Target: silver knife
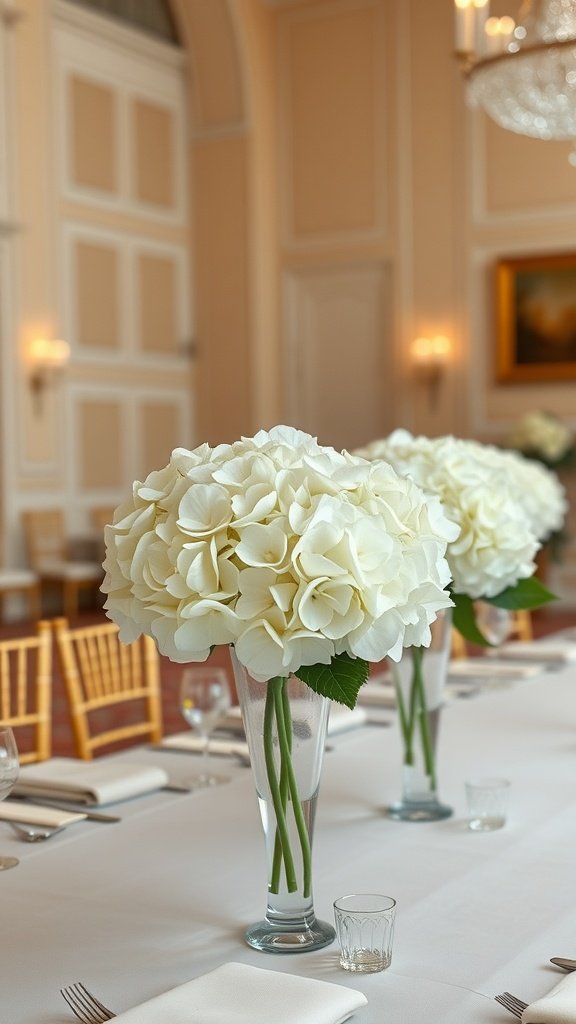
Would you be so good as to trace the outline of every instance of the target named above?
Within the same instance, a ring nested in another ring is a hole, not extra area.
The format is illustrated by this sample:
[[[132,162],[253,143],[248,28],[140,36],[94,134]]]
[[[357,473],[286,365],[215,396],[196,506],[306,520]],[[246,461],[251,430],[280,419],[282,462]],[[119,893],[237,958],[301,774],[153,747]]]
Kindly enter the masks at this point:
[[[551,958],[550,962],[562,968],[567,971],[576,971],[576,959],[562,958],[559,957],[555,958]]]
[[[78,806],[65,803],[61,803],[45,799],[40,799],[12,794],[11,799],[18,800],[25,803],[30,803],[39,806],[67,811],[71,813],[76,813],[83,814],[87,820],[97,821],[105,823],[114,823],[122,820],[120,817],[92,811],[87,809],[86,806]]]

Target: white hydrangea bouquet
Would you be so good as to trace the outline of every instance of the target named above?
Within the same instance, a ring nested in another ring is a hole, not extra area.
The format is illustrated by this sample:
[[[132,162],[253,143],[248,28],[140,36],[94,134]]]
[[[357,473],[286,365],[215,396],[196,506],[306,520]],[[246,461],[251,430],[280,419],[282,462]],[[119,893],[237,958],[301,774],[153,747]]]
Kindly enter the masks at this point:
[[[573,470],[576,466],[576,446],[573,431],[553,413],[537,410],[526,414],[516,423],[505,443],[528,468],[532,475],[529,492],[529,496],[535,496],[542,506],[546,503],[550,510],[546,530],[541,533],[542,544],[549,544],[552,557],[557,562],[561,561],[562,549],[570,539],[564,525],[567,509],[565,491],[556,474],[560,470]]]
[[[448,544],[447,557],[452,577],[451,591],[454,602],[454,625],[465,638],[477,644],[487,643],[475,624],[473,601],[479,599],[510,610],[536,608],[553,599],[553,595],[533,576],[535,568],[534,558],[545,534],[565,512],[565,501],[562,489],[556,489],[552,476],[538,477],[513,454],[475,441],[446,436],[437,438],[415,437],[405,430],[397,430],[387,438],[374,442],[355,453],[367,458],[385,459],[402,475],[418,483],[425,491],[438,497],[449,519],[459,527],[458,537]]]
[[[316,692],[353,708],[368,673],[368,662],[400,658],[404,647],[429,644],[430,626],[439,610],[452,606],[446,548],[459,531],[443,512],[440,501],[381,461],[374,462],[320,445],[310,435],[281,425],[231,444],[174,450],[167,466],[133,485],[132,496],[116,510],[113,524],[106,527],[105,591],[107,615],[119,625],[121,639],[129,643],[144,633],[154,638],[161,653],[178,662],[205,661],[215,645],[231,645],[239,662],[258,681],[284,681],[292,672]],[[269,766],[269,781],[278,817],[285,811],[274,766]]]
[[[489,446],[448,436],[439,438],[415,437],[404,430],[397,430],[388,437],[374,442],[355,453],[370,459],[385,459],[406,479],[412,479],[428,493],[440,499],[445,513],[458,530],[448,544],[447,557],[452,578],[453,626],[467,639],[482,646],[488,643],[477,624],[475,602],[478,598],[504,609],[535,608],[553,597],[533,576],[534,560],[544,522],[557,513],[533,495],[524,494],[529,482],[514,457]],[[405,790],[403,799],[390,809],[391,816],[409,820],[428,820],[447,816],[452,811],[435,798],[436,780],[433,732],[428,722],[429,713],[441,703],[443,682],[438,666],[448,664],[449,650],[447,645],[442,656],[436,655],[429,685],[424,677],[421,648],[413,648],[411,676],[396,673],[399,720],[404,744]],[[451,632],[445,625],[444,642],[449,646]],[[418,754],[423,760],[422,772],[417,768]]]
[[[542,410],[535,410],[525,414],[516,422],[506,440],[507,447],[517,450],[527,457],[540,462],[550,469],[573,467],[576,461],[576,447],[573,431],[555,414]]]

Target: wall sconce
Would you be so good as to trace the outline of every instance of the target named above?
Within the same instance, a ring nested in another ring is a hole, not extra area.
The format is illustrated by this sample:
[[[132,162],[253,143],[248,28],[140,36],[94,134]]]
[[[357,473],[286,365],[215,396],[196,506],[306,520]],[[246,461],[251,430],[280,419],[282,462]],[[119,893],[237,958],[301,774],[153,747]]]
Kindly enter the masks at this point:
[[[433,410],[436,406],[440,382],[451,356],[451,342],[446,336],[435,336],[430,338],[420,337],[414,340],[410,349],[410,356],[415,376],[426,388],[428,392],[428,400],[429,408]]]
[[[29,383],[33,397],[36,414],[41,414],[43,398],[45,391],[53,382],[56,375],[63,370],[69,361],[70,353],[70,347],[66,341],[60,339],[34,338],[28,348],[27,359],[29,370]]]
[[[24,16],[23,10],[19,6],[18,0],[0,0],[0,18],[8,28],[17,24]]]

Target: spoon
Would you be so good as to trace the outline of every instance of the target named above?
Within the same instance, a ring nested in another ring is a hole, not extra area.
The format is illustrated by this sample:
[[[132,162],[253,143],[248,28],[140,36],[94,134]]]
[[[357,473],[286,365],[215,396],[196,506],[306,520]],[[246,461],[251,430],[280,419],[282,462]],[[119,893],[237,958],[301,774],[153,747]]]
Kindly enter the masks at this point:
[[[565,970],[570,971],[576,971],[576,959],[562,958],[558,957],[556,958],[551,958],[551,962]]]
[[[64,826],[56,827],[38,826],[30,824],[23,824],[11,822],[7,822],[22,840],[28,842],[36,842],[45,840],[50,838],[57,833],[64,830]]]

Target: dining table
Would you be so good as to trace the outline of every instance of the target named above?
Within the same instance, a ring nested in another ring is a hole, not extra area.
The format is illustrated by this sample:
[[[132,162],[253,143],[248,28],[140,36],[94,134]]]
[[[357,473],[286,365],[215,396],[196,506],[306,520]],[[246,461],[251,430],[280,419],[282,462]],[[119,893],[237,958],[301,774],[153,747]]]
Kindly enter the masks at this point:
[[[349,973],[340,967],[337,941],[315,952],[269,955],[246,945],[244,929],[265,915],[267,885],[264,841],[251,769],[231,758],[218,759],[226,783],[189,792],[160,790],[106,807],[122,820],[112,823],[82,820],[44,842],[25,844],[0,821],[0,853],[19,856],[19,866],[0,873],[0,1024],[70,1024],[74,1019],[58,990],[79,979],[117,1014],[230,961],[345,985],[363,992],[368,1002],[352,1016],[353,1024],[495,1024],[513,1019],[493,998],[506,989],[528,1002],[545,994],[563,975],[549,958],[576,956],[576,661],[541,666],[536,674],[524,677],[491,675],[487,658],[475,684],[450,692],[442,709],[437,751],[439,796],[454,809],[449,819],[433,822],[400,822],[387,817],[387,807],[401,794],[401,735],[393,712],[332,737],[324,757],[313,844],[313,889],[316,917],[333,922],[333,900],[348,893],[381,893],[397,899],[397,915],[391,966],[378,973]],[[510,779],[510,812],[505,826],[492,832],[472,832],[467,825],[465,780],[483,775]],[[172,782],[185,784],[198,769],[198,754],[141,746],[112,756],[164,767]]]

